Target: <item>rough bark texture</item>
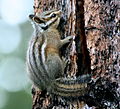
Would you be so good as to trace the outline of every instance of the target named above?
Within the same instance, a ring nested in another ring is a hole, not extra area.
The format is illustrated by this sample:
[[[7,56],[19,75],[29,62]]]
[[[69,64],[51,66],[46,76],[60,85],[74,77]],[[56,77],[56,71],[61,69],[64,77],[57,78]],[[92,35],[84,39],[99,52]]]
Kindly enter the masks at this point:
[[[85,22],[87,38],[87,44],[90,52],[91,62],[91,68],[93,76],[94,81],[91,87],[92,96],[98,103],[101,108],[116,109],[120,108],[120,31],[120,23],[119,25],[120,20],[119,17],[120,19],[119,13],[120,15],[120,1],[118,0],[85,0]]]
[[[70,63],[66,69],[67,74],[71,76],[77,75],[75,76],[81,75],[86,73],[90,73],[92,72],[92,81],[89,85],[90,87],[89,96],[84,98],[84,100],[81,98],[82,103],[78,101],[74,103],[70,103],[70,104],[63,100],[64,101],[59,101],[57,97],[55,95],[54,97],[50,95],[45,91],[41,91],[35,87],[32,89],[33,101],[33,109],[77,109],[81,109],[85,104],[86,103],[89,107],[94,106],[93,109],[97,108],[102,109],[119,109],[120,107],[120,71],[120,32],[119,34],[120,29],[119,24],[120,20],[119,18],[120,8],[120,4],[119,0],[83,0],[69,0],[34,0],[34,13],[40,13],[45,10],[48,10],[56,8],[57,9],[61,9],[63,13],[63,17],[65,20],[65,22],[61,21],[61,24],[60,29],[62,30],[61,34],[63,38],[67,36],[67,35],[71,35],[76,36],[75,41],[74,41],[68,46],[66,50],[63,49],[63,53],[66,58],[66,59],[70,60]],[[90,63],[91,63],[91,72],[90,71]],[[89,58],[89,54],[90,54],[91,62]],[[65,25],[65,28],[63,29],[63,25]],[[88,47],[89,52],[88,54],[87,48]],[[84,14],[85,16],[85,23],[84,20]],[[84,27],[84,22],[85,24],[85,30]]]

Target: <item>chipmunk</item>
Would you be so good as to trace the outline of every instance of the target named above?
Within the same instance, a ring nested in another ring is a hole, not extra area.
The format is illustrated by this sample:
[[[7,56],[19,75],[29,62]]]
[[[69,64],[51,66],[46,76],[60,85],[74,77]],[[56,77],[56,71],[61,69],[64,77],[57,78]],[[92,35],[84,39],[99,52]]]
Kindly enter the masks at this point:
[[[49,10],[51,11],[46,11],[40,14],[34,15],[29,15],[30,18],[33,24],[34,32],[34,33],[30,42],[29,45],[27,53],[27,64],[28,74],[30,78],[34,84],[36,86],[42,90],[47,90],[49,93],[64,97],[68,98],[69,97],[73,97],[84,96],[82,95],[86,94],[87,86],[88,81],[90,80],[90,76],[89,75],[85,75],[81,76],[76,79],[66,78],[64,76],[64,70],[65,66],[64,62],[61,57],[60,52],[60,48],[65,44],[70,42],[70,39],[72,39],[72,36],[69,36],[64,39],[61,40],[61,37],[57,28],[60,22],[61,15],[61,11],[59,10]]]

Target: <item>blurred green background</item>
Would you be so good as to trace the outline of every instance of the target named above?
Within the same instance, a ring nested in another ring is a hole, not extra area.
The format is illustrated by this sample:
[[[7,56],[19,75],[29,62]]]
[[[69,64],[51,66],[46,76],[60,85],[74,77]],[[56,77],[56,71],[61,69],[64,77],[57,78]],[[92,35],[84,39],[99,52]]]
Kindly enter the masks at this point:
[[[29,40],[32,34],[33,29],[28,17],[29,14],[33,13],[33,0],[0,0],[0,109],[31,109],[32,102],[31,93],[31,85],[27,76],[26,68],[25,64],[26,58],[26,54],[28,43]]]

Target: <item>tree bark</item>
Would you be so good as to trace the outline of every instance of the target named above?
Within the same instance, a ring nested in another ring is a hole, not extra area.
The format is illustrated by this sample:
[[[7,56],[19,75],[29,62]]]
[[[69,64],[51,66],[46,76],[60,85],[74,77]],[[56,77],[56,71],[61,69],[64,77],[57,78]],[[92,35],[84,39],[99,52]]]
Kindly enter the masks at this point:
[[[69,45],[65,50],[63,47],[63,53],[66,58],[70,60],[71,65],[68,65],[67,70],[66,68],[67,75],[74,76],[74,75],[78,76],[84,74],[91,74],[92,72],[92,80],[90,84],[89,85],[90,89],[88,95],[90,96],[85,97],[84,100],[79,100],[75,103],[68,103],[65,101],[60,102],[58,101],[58,97],[49,95],[46,91],[41,91],[35,87],[33,88],[32,89],[33,101],[33,105],[32,109],[77,109],[81,109],[86,103],[88,107],[94,106],[100,109],[106,108],[111,109],[118,109],[120,104],[119,102],[120,94],[119,89],[120,91],[120,34],[119,32],[120,30],[119,24],[120,20],[118,15],[120,12],[120,4],[119,0],[34,0],[34,13],[40,13],[46,10],[57,9],[61,9],[63,13],[63,19],[64,17],[66,23],[61,22],[62,27],[61,25],[60,29],[62,30],[61,33],[62,38],[66,37],[66,36],[71,35],[75,38],[71,45]],[[64,28],[63,27],[62,29],[63,25],[65,25]]]
[[[85,23],[87,39],[87,45],[90,52],[91,62],[91,71],[93,75],[92,77],[94,81],[90,87],[91,87],[90,91],[93,95],[92,96],[96,102],[97,106],[101,108],[116,109],[120,108],[120,54],[120,32],[119,34],[120,28],[120,23],[119,25],[120,19],[120,15],[119,17],[120,9],[120,1],[118,0],[85,0]]]

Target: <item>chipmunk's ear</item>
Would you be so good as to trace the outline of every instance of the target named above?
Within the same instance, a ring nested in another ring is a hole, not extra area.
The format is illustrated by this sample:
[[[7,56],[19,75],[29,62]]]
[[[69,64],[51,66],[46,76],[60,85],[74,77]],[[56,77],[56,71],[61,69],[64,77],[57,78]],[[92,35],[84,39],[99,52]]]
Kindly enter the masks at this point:
[[[32,14],[30,15],[29,16],[29,17],[31,20],[36,22],[37,23],[44,23],[46,22],[42,20],[38,17]]]

